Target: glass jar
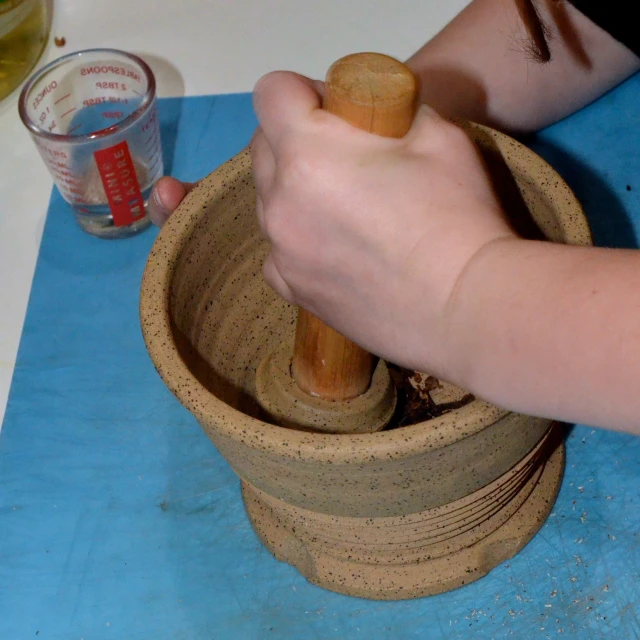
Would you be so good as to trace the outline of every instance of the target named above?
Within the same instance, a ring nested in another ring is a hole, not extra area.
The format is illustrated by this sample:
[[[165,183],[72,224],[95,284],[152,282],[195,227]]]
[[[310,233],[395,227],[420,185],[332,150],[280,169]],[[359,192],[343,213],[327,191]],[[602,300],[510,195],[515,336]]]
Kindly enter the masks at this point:
[[[49,29],[49,22],[47,12],[47,0],[0,0],[0,100],[6,97],[18,86],[31,70],[37,61],[46,43]]]

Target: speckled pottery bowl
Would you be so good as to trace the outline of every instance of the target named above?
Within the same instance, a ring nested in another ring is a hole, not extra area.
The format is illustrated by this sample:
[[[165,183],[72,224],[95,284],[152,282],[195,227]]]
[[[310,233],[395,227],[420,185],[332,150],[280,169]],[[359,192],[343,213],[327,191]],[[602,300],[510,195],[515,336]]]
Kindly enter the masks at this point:
[[[522,548],[542,525],[552,506],[563,475],[564,452],[560,428],[547,420],[506,412],[479,399],[428,422],[366,435],[311,433],[269,424],[256,400],[255,377],[259,362],[283,342],[293,345],[296,309],[284,302],[262,281],[261,268],[268,246],[260,235],[254,214],[255,198],[249,156],[246,150],[216,170],[191,192],[160,233],[148,259],[141,292],[141,315],[144,337],[153,362],[168,387],[191,412],[240,478],[246,511],[260,539],[277,558],[295,565],[309,580],[330,590],[373,599],[401,599],[438,593],[473,581]],[[476,125],[464,125],[480,146],[505,205],[520,233],[564,243],[591,244],[590,232],[581,207],[563,180],[539,157],[507,136]]]

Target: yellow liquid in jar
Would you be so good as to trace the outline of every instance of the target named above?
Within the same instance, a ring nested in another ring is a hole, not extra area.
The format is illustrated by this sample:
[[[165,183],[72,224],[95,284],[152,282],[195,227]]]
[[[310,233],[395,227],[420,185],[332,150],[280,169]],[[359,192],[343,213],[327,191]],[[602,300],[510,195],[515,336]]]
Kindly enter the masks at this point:
[[[48,27],[48,19],[46,7],[46,0],[0,0],[0,101],[16,88],[32,69],[39,57],[46,43]]]

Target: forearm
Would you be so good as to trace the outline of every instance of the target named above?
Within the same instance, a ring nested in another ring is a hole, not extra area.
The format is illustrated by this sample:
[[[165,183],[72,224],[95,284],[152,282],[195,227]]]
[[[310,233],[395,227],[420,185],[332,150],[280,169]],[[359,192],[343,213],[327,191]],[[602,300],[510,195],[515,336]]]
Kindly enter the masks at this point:
[[[640,253],[634,251],[573,247],[517,239],[498,242],[479,253],[461,277],[450,304],[451,352],[456,363],[456,381],[478,395],[509,409],[568,421],[612,428],[640,434]]]
[[[518,14],[514,0],[475,0],[434,38],[407,61],[421,79],[421,99],[445,115],[452,115],[487,124],[507,131],[520,132],[536,130],[560,119],[595,99],[640,68],[640,61],[634,54],[589,20],[568,3],[542,0],[535,4],[543,21],[552,31],[550,42],[552,61],[546,65],[532,61],[526,50],[528,35]]]

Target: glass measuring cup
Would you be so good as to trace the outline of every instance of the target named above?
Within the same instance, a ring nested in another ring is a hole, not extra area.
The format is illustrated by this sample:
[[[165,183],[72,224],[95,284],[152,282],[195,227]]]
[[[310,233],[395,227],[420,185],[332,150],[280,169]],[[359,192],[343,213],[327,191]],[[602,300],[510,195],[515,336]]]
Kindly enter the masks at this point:
[[[146,63],[135,55],[111,49],[91,49],[63,56],[43,68],[29,80],[23,89],[19,101],[20,117],[30,133],[62,196],[71,205],[80,228],[91,234],[103,238],[120,238],[137,233],[151,225],[146,211],[147,201],[153,184],[163,173],[163,162],[153,73]]]

